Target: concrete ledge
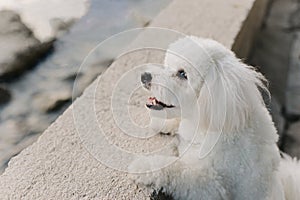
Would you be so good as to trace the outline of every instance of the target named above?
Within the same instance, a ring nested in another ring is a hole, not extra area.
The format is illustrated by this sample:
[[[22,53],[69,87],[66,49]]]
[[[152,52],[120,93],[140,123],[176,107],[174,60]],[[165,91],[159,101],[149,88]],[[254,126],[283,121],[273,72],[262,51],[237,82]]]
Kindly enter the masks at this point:
[[[255,39],[256,38],[256,34],[259,30],[262,24],[264,16],[265,16],[265,12],[269,3],[269,0],[256,0],[254,4],[239,33],[235,39],[235,43],[233,44],[232,49],[237,55],[239,58],[246,59],[249,55],[251,52],[252,47]]]
[[[89,104],[94,94],[95,89],[97,86],[96,80],[92,85],[87,88],[82,96],[59,117],[43,134],[36,143],[26,149],[10,161],[9,166],[0,178],[0,193],[1,199],[146,199],[150,196],[144,188],[139,188],[131,181],[126,173],[109,168],[103,165],[91,156],[88,151],[84,148],[76,132],[73,116],[74,107],[82,112],[82,116],[86,122],[85,126],[87,134],[97,130],[94,126],[90,126],[91,120],[85,115],[85,111],[90,108]],[[180,0],[174,0],[151,24],[151,26],[169,28],[188,34],[204,37],[210,37],[216,39],[230,48],[236,45],[236,49],[241,49],[243,43],[236,44],[235,41],[242,27],[247,32],[252,32],[252,29],[248,30],[246,26],[243,25],[248,15],[255,11],[253,9],[254,0],[229,0],[225,1],[221,0],[192,0],[188,1]],[[140,63],[150,62],[162,55],[153,55],[138,52],[121,58],[111,65],[109,74],[110,75],[104,83],[113,85],[118,78],[126,71]],[[96,110],[96,112],[103,117],[103,121],[106,125],[105,129],[110,130],[112,140],[123,148],[142,148],[148,141],[141,143],[128,139],[127,136],[122,136],[120,130],[110,129],[110,123],[114,123],[112,117],[104,104],[98,104]],[[150,144],[161,145],[166,141],[160,137],[154,137]],[[139,105],[133,102],[133,109],[138,109]],[[244,37],[243,40],[248,41],[253,39]],[[144,114],[140,112],[140,117]],[[121,138],[123,142],[118,142]],[[256,0],[259,2],[265,0]],[[109,93],[105,94],[109,97]]]

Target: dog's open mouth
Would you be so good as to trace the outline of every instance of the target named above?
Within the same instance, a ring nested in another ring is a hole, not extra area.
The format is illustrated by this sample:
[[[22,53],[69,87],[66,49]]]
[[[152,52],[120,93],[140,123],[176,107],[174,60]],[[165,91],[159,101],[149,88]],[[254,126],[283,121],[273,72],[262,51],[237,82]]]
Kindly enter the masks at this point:
[[[148,99],[148,103],[147,101],[146,106],[150,109],[157,110],[161,110],[165,108],[172,108],[176,106],[172,105],[168,105],[158,100],[154,97],[149,97]]]

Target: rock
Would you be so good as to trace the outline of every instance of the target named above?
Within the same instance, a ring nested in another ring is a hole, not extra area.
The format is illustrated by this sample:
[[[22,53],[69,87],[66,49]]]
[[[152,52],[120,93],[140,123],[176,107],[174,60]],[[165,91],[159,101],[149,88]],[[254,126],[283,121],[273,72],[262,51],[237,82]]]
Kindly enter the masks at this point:
[[[296,87],[298,88],[289,88],[287,91],[286,97],[287,99],[286,103],[287,103],[286,107],[287,109],[287,113],[289,116],[290,117],[299,116],[300,114],[300,87]]]
[[[290,64],[288,74],[287,86],[286,95],[286,102],[287,114],[290,115],[295,115],[300,116],[300,33],[297,33],[293,45],[290,57]]]
[[[2,121],[0,124],[0,131],[1,129],[0,136],[0,141],[4,141],[8,144],[12,144],[10,145],[17,143],[23,136],[21,132],[22,132],[21,128],[16,120],[9,119],[9,120]]]
[[[281,138],[283,134],[285,126],[285,120],[283,116],[282,115],[282,107],[279,103],[277,99],[274,97],[272,97],[270,107],[270,112],[272,116],[273,121],[280,137]]]
[[[292,156],[296,156],[296,157],[300,158],[300,121],[297,122],[292,124],[291,124],[287,131],[287,139],[286,139],[284,148],[285,152],[286,152]]]
[[[22,125],[25,127],[27,127],[28,132],[31,134],[39,134],[43,132],[53,121],[53,119],[46,115],[41,115],[37,113],[33,113],[27,117],[26,118]]]
[[[39,93],[34,96],[34,100],[33,104],[37,109],[38,110],[45,113],[48,113],[60,110],[62,107],[66,105],[71,103],[72,98],[72,94],[71,90],[66,89],[62,89],[60,90],[56,90]]]
[[[0,105],[2,105],[9,102],[11,98],[11,94],[9,90],[5,87],[1,85],[0,86]]]
[[[64,78],[63,77],[63,81],[74,83],[75,80],[81,78],[83,74],[80,72],[75,72],[77,73],[73,73],[68,75]]]
[[[268,17],[267,15],[266,25],[268,28],[283,29],[290,29],[291,27],[290,21],[290,17],[297,9],[298,8],[297,1],[291,0],[275,0],[271,2],[271,7],[269,13]]]
[[[52,38],[57,38],[56,31],[56,27],[52,27],[52,20],[59,19],[65,23],[69,23],[74,20],[79,19],[88,11],[89,5],[86,0],[69,0],[59,1],[55,0],[43,1],[29,0],[31,1],[9,0],[0,0],[0,10],[5,9],[16,11],[20,15],[23,20],[24,24],[31,28],[34,33],[35,37],[41,41],[47,41]]]
[[[262,30],[258,36],[256,45],[253,51],[253,54],[251,60],[251,64],[258,67],[260,71],[264,74],[269,81],[270,90],[272,95],[276,98],[281,105],[285,105],[286,87],[288,69],[289,63],[290,51],[293,40],[293,34],[286,33],[276,29],[272,28],[269,28]]]
[[[62,35],[66,32],[69,31],[70,27],[74,24],[76,20],[75,19],[67,20],[69,21],[59,18],[55,18],[50,20],[50,24],[53,30],[54,33],[55,31],[55,36],[58,37]]]
[[[0,61],[0,82],[7,81],[17,77],[18,76],[28,69],[33,67],[52,47],[53,41],[42,43],[34,37],[32,33],[22,22],[19,16],[15,12],[4,10],[0,12],[0,46],[1,50]]]
[[[299,143],[299,151],[300,149],[300,121],[299,121],[295,123],[292,123],[289,127],[287,131],[287,135],[292,138],[297,142]]]
[[[290,20],[291,22],[290,21],[291,25],[291,29],[293,30],[294,29],[299,29],[300,27],[300,9],[297,10],[297,11],[293,13]]]

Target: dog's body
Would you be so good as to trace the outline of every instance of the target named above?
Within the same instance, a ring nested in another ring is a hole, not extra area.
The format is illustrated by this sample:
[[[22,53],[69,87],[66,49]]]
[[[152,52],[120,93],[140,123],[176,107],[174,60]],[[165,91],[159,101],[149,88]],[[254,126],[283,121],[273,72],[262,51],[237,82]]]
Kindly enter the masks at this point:
[[[154,113],[164,111],[178,114],[181,118],[178,130],[179,143],[177,156],[164,156],[160,155],[149,157],[145,157],[135,161],[130,167],[130,171],[147,173],[138,175],[135,180],[146,185],[153,185],[157,188],[163,187],[166,192],[172,194],[175,199],[200,199],[207,200],[230,199],[245,200],[249,199],[295,200],[300,198],[300,164],[288,158],[282,160],[276,144],[278,137],[270,115],[263,101],[259,88],[267,91],[263,83],[265,77],[237,59],[233,53],[215,41],[193,37],[188,37],[179,40],[170,46],[165,59],[166,68],[156,68],[142,77],[142,81],[153,94],[152,103],[147,105]],[[162,167],[155,172],[148,172]],[[170,129],[174,131],[174,127],[168,127]]]

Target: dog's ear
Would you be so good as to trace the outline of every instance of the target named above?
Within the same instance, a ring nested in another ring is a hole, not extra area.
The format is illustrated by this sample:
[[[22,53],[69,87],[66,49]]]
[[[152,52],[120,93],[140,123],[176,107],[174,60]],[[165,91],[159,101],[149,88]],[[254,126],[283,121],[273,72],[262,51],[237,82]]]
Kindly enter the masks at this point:
[[[200,113],[200,121],[199,121],[201,129],[214,132],[231,132],[245,127],[249,121],[250,112],[252,111],[252,107],[263,102],[263,100],[259,88],[261,88],[268,91],[263,82],[265,79],[262,74],[258,73],[251,67],[244,64],[234,57],[233,59],[215,61],[215,66],[211,67],[204,78],[204,83],[200,91],[198,102]]]

